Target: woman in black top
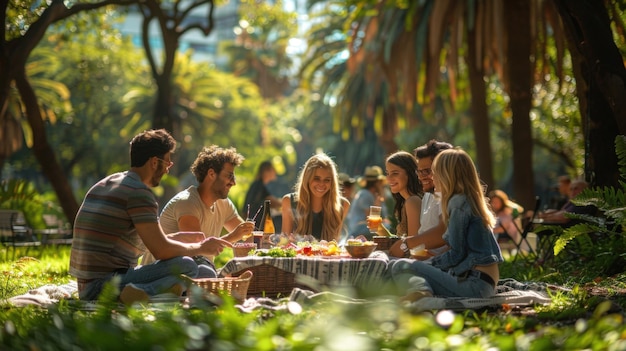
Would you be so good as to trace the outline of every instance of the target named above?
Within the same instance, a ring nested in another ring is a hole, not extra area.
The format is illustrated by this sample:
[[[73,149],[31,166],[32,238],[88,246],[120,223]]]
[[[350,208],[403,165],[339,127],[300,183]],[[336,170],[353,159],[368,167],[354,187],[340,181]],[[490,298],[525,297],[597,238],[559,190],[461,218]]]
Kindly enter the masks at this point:
[[[321,153],[313,156],[307,161],[299,175],[295,188],[295,192],[285,195],[282,202],[282,211],[283,215],[282,232],[288,234],[311,235],[319,240],[339,240],[345,216],[348,211],[350,204],[348,200],[340,195],[340,191],[335,163],[328,155]]]

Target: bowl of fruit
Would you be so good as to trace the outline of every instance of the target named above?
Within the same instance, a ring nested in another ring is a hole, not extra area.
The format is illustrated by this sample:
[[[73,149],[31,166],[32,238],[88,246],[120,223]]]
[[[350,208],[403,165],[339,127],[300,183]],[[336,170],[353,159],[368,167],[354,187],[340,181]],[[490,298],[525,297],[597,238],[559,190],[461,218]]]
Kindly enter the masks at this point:
[[[356,258],[367,258],[375,251],[377,247],[377,243],[371,241],[347,240],[345,247],[346,251],[350,254],[351,257]]]

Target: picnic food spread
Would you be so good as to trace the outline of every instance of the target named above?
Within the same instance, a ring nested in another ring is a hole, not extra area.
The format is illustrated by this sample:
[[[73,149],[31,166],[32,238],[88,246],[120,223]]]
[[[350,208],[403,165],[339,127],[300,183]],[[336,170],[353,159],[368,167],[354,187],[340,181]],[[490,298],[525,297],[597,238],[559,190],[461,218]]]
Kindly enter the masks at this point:
[[[249,256],[276,257],[316,256],[327,257],[351,257],[344,247],[338,244],[335,240],[329,241],[323,240],[319,241],[313,240],[305,240],[310,238],[300,238],[292,236],[280,235],[271,239],[275,245],[268,249],[256,249],[252,248],[248,253]],[[359,239],[348,239],[345,246],[376,246],[376,243],[372,241],[363,241]],[[299,239],[306,239],[302,241],[296,241]]]

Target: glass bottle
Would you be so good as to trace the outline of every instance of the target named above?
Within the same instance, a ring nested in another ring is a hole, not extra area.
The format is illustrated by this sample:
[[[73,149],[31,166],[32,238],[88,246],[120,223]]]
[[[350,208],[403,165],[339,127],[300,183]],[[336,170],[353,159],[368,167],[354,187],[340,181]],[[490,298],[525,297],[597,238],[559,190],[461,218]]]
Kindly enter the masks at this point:
[[[261,248],[268,248],[271,246],[270,241],[270,236],[275,233],[275,227],[272,219],[271,212],[271,204],[270,200],[265,200],[263,207],[263,229],[264,235],[261,244]]]

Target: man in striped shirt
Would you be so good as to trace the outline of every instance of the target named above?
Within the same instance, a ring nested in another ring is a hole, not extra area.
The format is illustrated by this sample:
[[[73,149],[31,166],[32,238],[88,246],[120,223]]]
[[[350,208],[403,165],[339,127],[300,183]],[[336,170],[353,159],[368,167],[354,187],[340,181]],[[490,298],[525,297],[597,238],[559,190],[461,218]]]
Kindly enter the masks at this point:
[[[149,300],[150,296],[168,292],[182,293],[184,285],[179,275],[183,274],[192,278],[198,274],[198,266],[191,256],[205,255],[210,256],[219,254],[225,247],[232,247],[230,243],[217,237],[204,238],[203,232],[183,232],[166,236],[158,221],[158,203],[150,187],[156,187],[173,164],[171,157],[177,143],[166,130],[146,130],[135,136],[130,143],[131,168],[127,171],[110,175],[100,181],[89,190],[77,214],[74,226],[74,236],[70,259],[70,273],[77,278],[80,300],[93,300],[97,298],[106,283],[115,278],[120,290],[120,300],[126,304]],[[150,251],[158,261],[151,265],[138,266],[138,259],[146,250]]]

